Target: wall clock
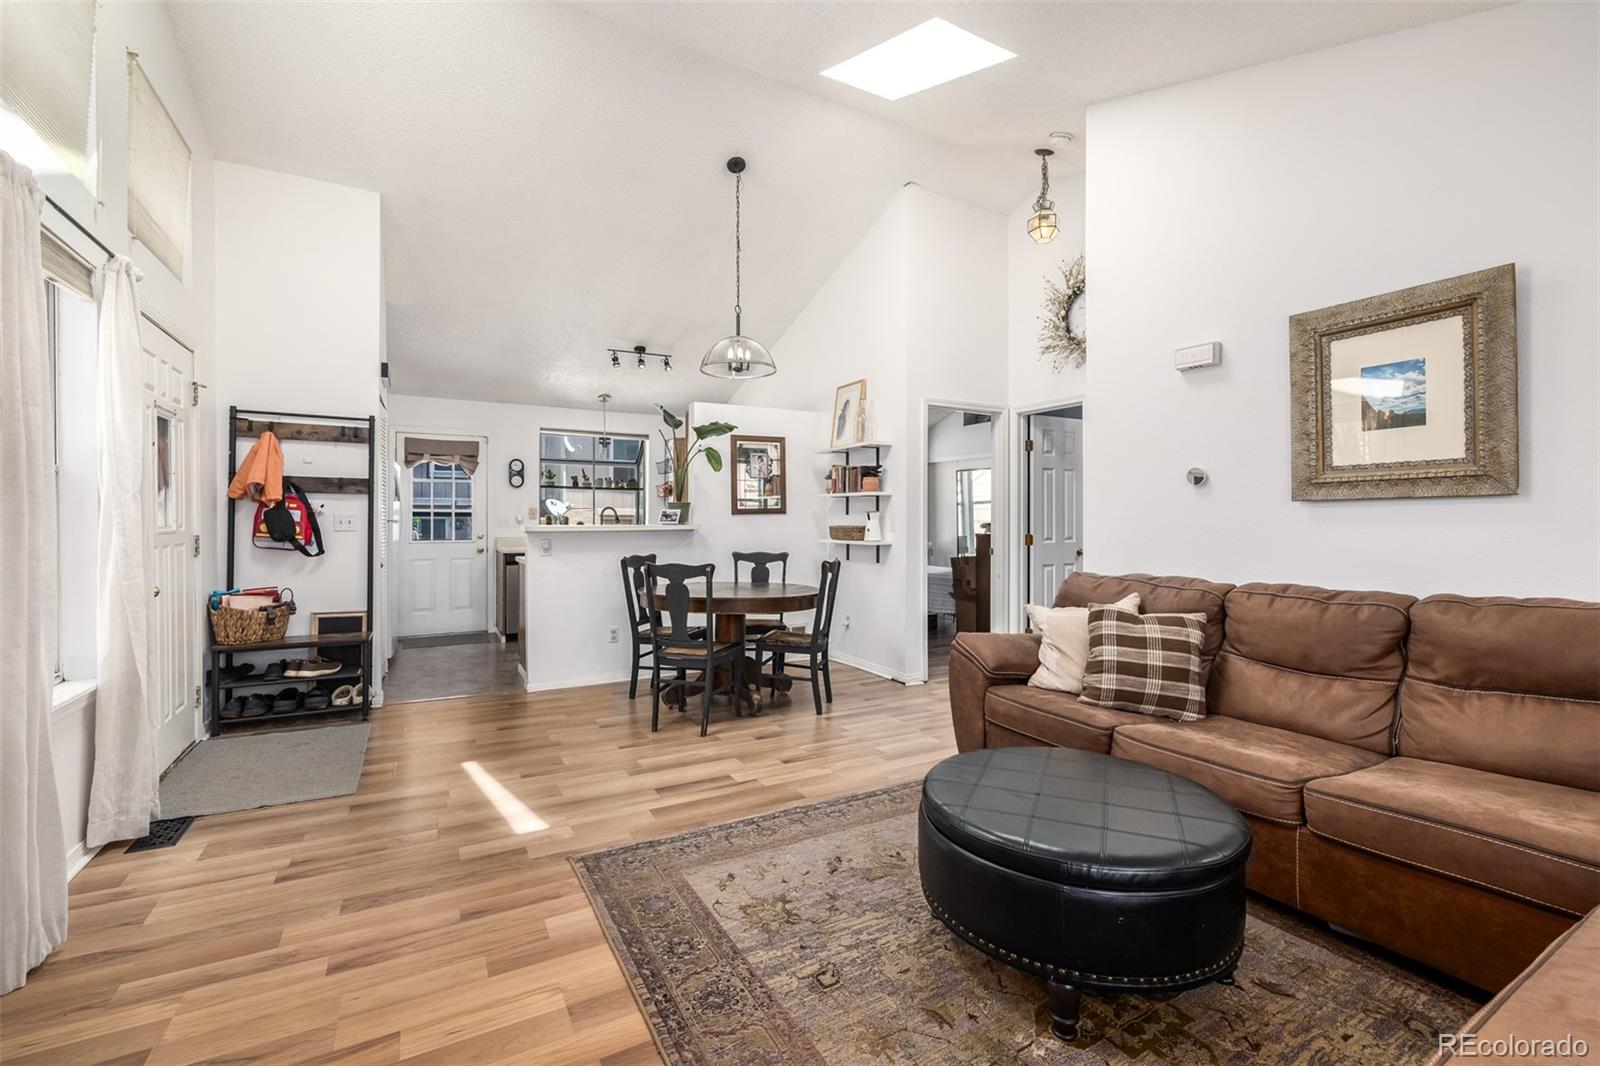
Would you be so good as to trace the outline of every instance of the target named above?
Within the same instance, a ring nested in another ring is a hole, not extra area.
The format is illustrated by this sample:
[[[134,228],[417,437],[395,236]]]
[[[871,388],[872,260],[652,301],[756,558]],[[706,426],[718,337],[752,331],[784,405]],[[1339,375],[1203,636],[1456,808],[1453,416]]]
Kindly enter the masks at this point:
[[[522,459],[514,458],[508,462],[508,480],[511,487],[516,488],[522,487],[525,482],[525,465]]]

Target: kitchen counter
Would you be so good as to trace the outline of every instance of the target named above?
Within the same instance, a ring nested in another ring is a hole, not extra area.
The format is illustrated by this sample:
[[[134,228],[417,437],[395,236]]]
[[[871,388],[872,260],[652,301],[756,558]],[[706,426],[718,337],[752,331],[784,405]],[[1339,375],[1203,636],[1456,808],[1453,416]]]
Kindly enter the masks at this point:
[[[525,683],[529,691],[613,682],[628,677],[632,644],[619,560],[628,555],[654,555],[659,561],[689,563],[717,562],[720,573],[729,565],[725,559],[713,559],[709,544],[694,525],[544,525],[528,522],[524,527],[525,552],[521,560],[523,591],[519,647]]]

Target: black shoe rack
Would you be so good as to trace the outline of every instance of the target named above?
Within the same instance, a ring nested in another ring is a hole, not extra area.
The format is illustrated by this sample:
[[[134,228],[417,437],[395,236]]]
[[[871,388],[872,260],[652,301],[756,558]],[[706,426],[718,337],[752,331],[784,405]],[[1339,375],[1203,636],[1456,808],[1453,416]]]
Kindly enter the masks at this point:
[[[373,673],[374,545],[381,531],[376,528],[376,498],[377,424],[374,416],[349,417],[241,408],[233,405],[229,410],[227,477],[230,483],[239,466],[239,442],[270,430],[282,441],[309,441],[365,447],[367,461],[365,478],[292,475],[292,480],[315,499],[326,494],[359,494],[367,496],[365,583],[366,632],[293,637],[275,641],[238,645],[209,644],[207,655],[207,732],[214,736],[229,726],[260,726],[282,720],[301,720],[329,715],[359,713],[363,721],[370,717]],[[305,692],[325,683],[362,686],[363,699],[352,704],[307,710],[303,708],[251,717],[221,718],[222,709],[236,691],[304,687]],[[338,673],[311,678],[285,677],[266,678],[260,670],[234,679],[231,675],[236,656],[298,649],[343,662]],[[237,529],[241,504],[249,509],[245,522],[252,521],[256,504],[248,499],[227,501],[225,588],[251,584],[237,579]]]

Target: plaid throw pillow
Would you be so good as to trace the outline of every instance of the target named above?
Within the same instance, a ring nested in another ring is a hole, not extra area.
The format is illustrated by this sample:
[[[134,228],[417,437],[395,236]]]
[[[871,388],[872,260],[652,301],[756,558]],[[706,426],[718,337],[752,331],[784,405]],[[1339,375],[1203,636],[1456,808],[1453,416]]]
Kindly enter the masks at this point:
[[[1186,721],[1197,721],[1205,716],[1205,693],[1201,681],[1201,649],[1205,628],[1205,614],[1140,614],[1110,605],[1091,605],[1088,618],[1089,652],[1081,701],[1094,705]]]

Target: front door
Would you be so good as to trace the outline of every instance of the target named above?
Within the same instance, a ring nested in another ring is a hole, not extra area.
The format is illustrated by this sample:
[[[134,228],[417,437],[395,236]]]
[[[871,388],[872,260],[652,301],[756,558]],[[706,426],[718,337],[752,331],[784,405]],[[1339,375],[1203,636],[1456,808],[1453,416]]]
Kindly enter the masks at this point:
[[[480,463],[470,475],[460,464],[425,460],[405,469],[402,499],[405,508],[396,574],[399,583],[397,635],[402,637],[487,631],[487,545],[483,501],[484,466]],[[405,456],[405,434],[400,434],[395,454]]]
[[[145,464],[146,505],[150,543],[147,571],[151,587],[148,640],[148,698],[157,722],[156,751],[163,771],[199,736],[200,590],[198,548],[194,510],[193,454],[189,437],[193,363],[193,353],[146,321],[140,330],[146,359],[145,394],[146,451]]]
[[[1047,605],[1053,603],[1060,582],[1075,569],[1082,552],[1081,420],[1053,415],[1038,415],[1030,417],[1029,484],[1029,530],[1031,534],[1029,603]]]

